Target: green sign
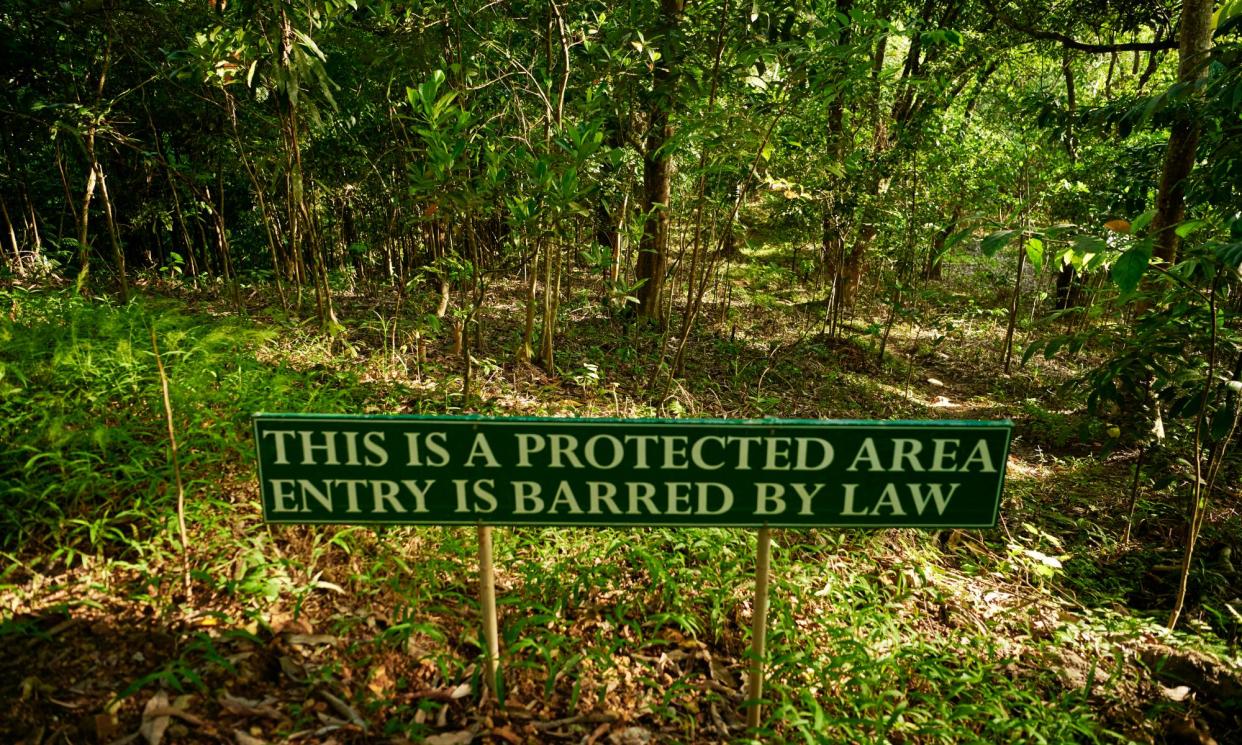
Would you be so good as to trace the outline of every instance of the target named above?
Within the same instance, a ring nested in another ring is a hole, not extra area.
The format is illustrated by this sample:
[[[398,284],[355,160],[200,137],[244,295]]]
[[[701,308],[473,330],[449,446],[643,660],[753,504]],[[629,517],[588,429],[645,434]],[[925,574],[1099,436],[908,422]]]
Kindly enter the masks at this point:
[[[555,525],[597,526],[876,527],[990,527],[996,524],[1012,425],[1006,422],[934,421],[642,420],[257,414],[254,419],[264,517],[271,523]]]

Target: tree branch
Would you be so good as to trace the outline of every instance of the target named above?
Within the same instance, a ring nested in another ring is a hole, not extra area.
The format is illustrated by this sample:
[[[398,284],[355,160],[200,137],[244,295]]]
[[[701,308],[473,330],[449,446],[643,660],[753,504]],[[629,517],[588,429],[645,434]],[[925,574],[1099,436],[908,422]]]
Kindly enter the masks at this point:
[[[1034,39],[1052,41],[1059,43],[1067,48],[1094,54],[1110,54],[1115,52],[1136,51],[1152,52],[1169,50],[1177,48],[1177,36],[1175,32],[1165,39],[1160,39],[1157,31],[1157,38],[1151,42],[1135,42],[1100,44],[1083,42],[1058,32],[1031,28],[1001,13],[993,0],[984,0],[986,7],[996,20],[1007,27]]]

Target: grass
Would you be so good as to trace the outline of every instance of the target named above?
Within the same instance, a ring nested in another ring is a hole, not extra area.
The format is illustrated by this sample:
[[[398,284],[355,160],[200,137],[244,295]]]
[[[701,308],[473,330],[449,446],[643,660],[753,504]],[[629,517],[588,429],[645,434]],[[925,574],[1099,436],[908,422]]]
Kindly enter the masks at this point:
[[[463,405],[455,360],[436,347],[423,365],[412,365],[383,313],[359,307],[357,332],[329,341],[292,321],[221,314],[210,300],[147,297],[122,307],[54,291],[0,290],[0,409],[0,636],[21,650],[0,662],[0,698],[12,703],[0,739],[29,737],[37,730],[69,742],[137,730],[144,704],[158,689],[170,692],[193,718],[175,721],[186,741],[210,741],[240,728],[270,740],[402,741],[468,730],[493,741],[533,742],[642,728],[660,742],[1101,742],[1149,741],[1198,705],[1167,700],[1133,657],[1151,641],[1237,655],[1222,624],[1176,637],[1121,605],[1150,561],[1117,545],[1115,505],[1124,501],[1125,463],[1083,455],[1083,422],[1045,385],[1052,368],[1035,368],[1002,385],[979,370],[979,350],[994,342],[998,324],[984,316],[945,329],[953,344],[930,346],[931,332],[899,324],[883,366],[867,339],[834,344],[780,326],[779,274],[740,267],[739,293],[763,297],[730,333],[697,335],[686,380],[657,401],[642,390],[656,341],[585,309],[560,354],[562,377],[506,363],[517,321],[499,314],[488,320],[479,402]],[[750,530],[497,529],[496,550],[504,690],[501,702],[482,697],[474,532],[464,528],[268,527],[259,518],[248,417],[254,411],[454,413],[464,410],[500,414],[854,417],[1014,416],[1020,432],[1001,528],[980,533],[776,531],[763,730],[746,734],[740,720],[750,638],[755,538]],[[187,484],[194,597],[181,592],[171,475],[149,329],[160,338]],[[941,394],[958,408],[932,407]]]

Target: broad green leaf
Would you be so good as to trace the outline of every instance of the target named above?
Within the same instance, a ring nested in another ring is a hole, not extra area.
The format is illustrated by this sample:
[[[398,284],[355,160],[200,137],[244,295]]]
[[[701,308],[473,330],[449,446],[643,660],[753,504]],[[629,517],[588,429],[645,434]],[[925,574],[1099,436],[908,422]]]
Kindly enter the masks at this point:
[[[1178,237],[1185,239],[1204,226],[1206,222],[1202,220],[1192,219],[1182,223],[1175,228],[1175,232]]]
[[[1042,270],[1044,257],[1044,246],[1043,241],[1037,238],[1031,238],[1026,245],[1026,252],[1028,259],[1033,266]]]
[[[1131,224],[1131,232],[1136,234],[1141,232],[1152,220],[1155,214],[1155,210],[1147,210],[1134,219]]]
[[[1123,292],[1127,294],[1133,292],[1138,286],[1150,260],[1152,251],[1150,243],[1142,242],[1127,250],[1112,267],[1111,276],[1113,280]]]
[[[994,232],[983,239],[980,244],[980,249],[986,256],[991,257],[993,256],[1006,245],[1018,234],[1017,230],[1009,229]]]
[[[1074,246],[1077,251],[1082,254],[1097,254],[1107,250],[1108,246],[1107,242],[1097,236],[1088,234],[1085,234],[1074,237]]]

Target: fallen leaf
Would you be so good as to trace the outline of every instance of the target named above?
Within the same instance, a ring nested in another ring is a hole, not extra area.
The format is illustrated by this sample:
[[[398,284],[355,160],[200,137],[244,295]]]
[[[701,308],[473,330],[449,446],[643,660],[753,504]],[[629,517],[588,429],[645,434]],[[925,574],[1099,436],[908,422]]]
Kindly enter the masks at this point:
[[[267,745],[266,741],[248,734],[239,730],[234,730],[234,734],[237,745]]]
[[[262,717],[278,721],[285,719],[276,709],[271,706],[273,699],[269,698],[262,701],[256,701],[234,696],[226,692],[219,696],[218,701],[223,708],[233,713],[245,716]]]
[[[314,646],[325,645],[335,647],[338,643],[338,638],[332,635],[320,634],[290,634],[287,641],[292,645]]]
[[[98,739],[103,742],[109,742],[113,740],[119,729],[119,721],[114,713],[105,712],[100,714],[94,715],[90,723]]]
[[[468,745],[474,740],[474,733],[468,729],[453,733],[446,733],[435,735],[428,737],[423,741],[425,745]]]
[[[393,682],[387,673],[386,669],[383,665],[379,665],[371,671],[367,685],[368,689],[378,696],[384,696],[393,688]]]
[[[150,698],[144,707],[143,718],[139,732],[149,745],[159,745],[170,723],[170,716],[164,712],[170,708],[168,698],[165,692],[159,691]]]
[[[609,735],[609,742],[613,745],[645,745],[653,740],[651,731],[642,727],[632,726]]]
[[[340,698],[325,690],[320,690],[319,693],[345,720],[365,730],[367,729],[367,723],[353,707]]]

